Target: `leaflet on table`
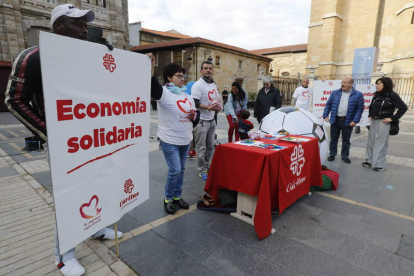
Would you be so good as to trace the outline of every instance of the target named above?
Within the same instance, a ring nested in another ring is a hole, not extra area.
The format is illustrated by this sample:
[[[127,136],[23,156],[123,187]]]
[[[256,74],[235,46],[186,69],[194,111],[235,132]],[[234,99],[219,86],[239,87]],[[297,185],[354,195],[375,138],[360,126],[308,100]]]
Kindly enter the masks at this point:
[[[263,143],[261,144],[256,144],[252,146],[256,147],[263,148],[263,149],[276,150],[276,151],[286,148],[286,147],[275,145],[277,144],[267,144]]]
[[[307,138],[297,137],[284,137],[279,139],[282,141],[291,142],[298,143],[307,142],[311,140]]]
[[[241,140],[237,142],[234,143],[237,144],[248,146],[251,146],[259,144],[263,144],[263,142],[257,140],[247,139],[245,140]]]
[[[273,140],[279,139],[285,136],[286,135],[275,135],[268,134],[264,135],[263,139],[264,137],[264,139]]]
[[[260,148],[274,150],[280,150],[286,148],[286,147],[279,146],[274,144],[266,144],[260,141],[248,139],[246,140],[242,140],[234,143],[236,144],[248,146],[258,147]]]

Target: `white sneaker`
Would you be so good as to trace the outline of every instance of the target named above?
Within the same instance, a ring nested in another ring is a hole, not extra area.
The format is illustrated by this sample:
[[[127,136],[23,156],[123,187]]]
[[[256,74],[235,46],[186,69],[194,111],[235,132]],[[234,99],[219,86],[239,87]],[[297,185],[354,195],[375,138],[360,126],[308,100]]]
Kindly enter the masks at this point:
[[[80,276],[84,274],[85,272],[85,268],[81,265],[79,263],[77,259],[71,259],[71,260],[61,263],[55,262],[56,266],[60,269],[61,273],[66,276]]]
[[[101,232],[99,236],[92,235],[93,238],[96,239],[103,239],[114,240],[115,238],[115,231],[113,229],[109,228],[105,228],[104,232],[102,234]],[[122,238],[123,234],[122,232],[118,231],[117,230],[118,235],[118,239]]]

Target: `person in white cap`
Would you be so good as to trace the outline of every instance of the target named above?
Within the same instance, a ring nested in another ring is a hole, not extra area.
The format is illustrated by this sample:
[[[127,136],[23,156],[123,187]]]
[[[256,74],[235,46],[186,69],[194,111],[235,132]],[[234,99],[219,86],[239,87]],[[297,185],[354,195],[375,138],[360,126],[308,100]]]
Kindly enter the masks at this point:
[[[5,102],[10,112],[26,126],[44,145],[47,150],[47,139],[42,80],[41,74],[40,63],[39,47],[35,46],[25,50],[18,55],[13,65],[6,92]],[[80,10],[71,4],[65,4],[55,7],[52,12],[51,25],[54,33],[56,34],[83,40],[87,40],[88,31],[86,23],[94,20],[95,16],[94,12],[90,10]],[[63,275],[70,276],[77,276],[85,274],[85,270],[79,263],[75,257],[75,247],[65,253],[59,251],[58,245],[55,232],[55,248],[56,264]],[[115,231],[108,228],[103,228],[92,236],[94,239],[115,239]],[[122,233],[118,231],[118,237],[122,237]]]
[[[281,95],[279,90],[273,86],[272,81],[270,76],[265,76],[262,78],[263,86],[258,92],[254,107],[254,118],[257,118],[259,124],[266,115],[273,111],[282,107],[282,100]]]

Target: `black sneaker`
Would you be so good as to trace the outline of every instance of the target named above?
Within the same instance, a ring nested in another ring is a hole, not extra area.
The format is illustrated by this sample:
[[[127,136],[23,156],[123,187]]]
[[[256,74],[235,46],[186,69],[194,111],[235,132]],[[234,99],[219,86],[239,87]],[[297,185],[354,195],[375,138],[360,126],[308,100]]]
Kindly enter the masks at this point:
[[[173,201],[169,201],[168,203],[164,201],[164,205],[165,211],[169,214],[174,214],[176,211],[174,206]]]
[[[367,162],[363,162],[362,165],[363,167],[370,168],[371,166],[371,164]]]
[[[189,209],[189,204],[181,198],[177,200],[175,199],[173,200],[174,204],[176,204],[182,209]]]
[[[376,171],[381,172],[385,170],[384,168],[379,168],[377,167],[373,169]]]
[[[327,160],[329,161],[333,161],[335,158],[335,156],[329,156]]]
[[[351,164],[351,160],[347,157],[343,157],[342,159],[344,162],[349,164],[350,162]]]

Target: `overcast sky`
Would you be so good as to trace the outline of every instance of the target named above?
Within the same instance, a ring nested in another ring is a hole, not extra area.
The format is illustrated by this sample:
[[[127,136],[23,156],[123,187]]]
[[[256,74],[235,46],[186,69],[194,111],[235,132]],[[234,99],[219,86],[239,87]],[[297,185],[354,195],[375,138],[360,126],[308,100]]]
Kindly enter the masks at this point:
[[[183,34],[201,37],[251,50],[297,44],[307,43],[311,0],[296,0],[292,1],[284,0],[211,0],[207,1],[191,0],[129,0],[129,23],[141,21],[144,28],[162,31],[174,29]]]

